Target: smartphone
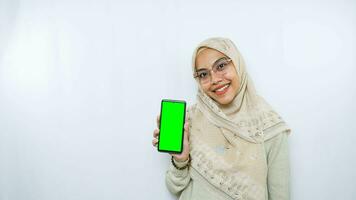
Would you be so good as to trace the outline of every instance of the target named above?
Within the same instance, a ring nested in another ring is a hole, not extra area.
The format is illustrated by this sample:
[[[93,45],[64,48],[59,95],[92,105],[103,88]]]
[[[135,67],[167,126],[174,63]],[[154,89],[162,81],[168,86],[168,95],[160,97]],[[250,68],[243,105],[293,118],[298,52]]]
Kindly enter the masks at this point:
[[[176,100],[164,99],[161,101],[160,122],[160,131],[158,139],[158,151],[179,154],[183,151],[184,131],[185,116],[186,110],[186,102],[181,100]]]

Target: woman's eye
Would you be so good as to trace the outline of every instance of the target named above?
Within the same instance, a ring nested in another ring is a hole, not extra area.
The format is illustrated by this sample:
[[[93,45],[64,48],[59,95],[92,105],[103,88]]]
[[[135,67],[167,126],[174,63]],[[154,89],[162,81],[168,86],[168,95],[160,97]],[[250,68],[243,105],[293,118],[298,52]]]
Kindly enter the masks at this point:
[[[207,73],[205,72],[203,72],[199,74],[199,77],[202,78],[206,77]]]
[[[220,70],[224,69],[224,68],[226,65],[226,63],[222,63],[218,65],[218,69]]]

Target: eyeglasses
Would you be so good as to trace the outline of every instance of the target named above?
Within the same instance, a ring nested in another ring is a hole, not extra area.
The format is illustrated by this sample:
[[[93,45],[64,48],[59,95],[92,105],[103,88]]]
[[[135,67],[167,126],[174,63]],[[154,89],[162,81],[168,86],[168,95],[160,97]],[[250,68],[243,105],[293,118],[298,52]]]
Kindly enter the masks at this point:
[[[201,84],[205,84],[210,82],[211,80],[211,71],[212,71],[217,75],[222,76],[225,74],[226,74],[228,67],[229,67],[232,60],[231,58],[223,57],[222,57],[215,62],[211,70],[204,68],[200,69],[195,72],[194,78],[198,78]]]

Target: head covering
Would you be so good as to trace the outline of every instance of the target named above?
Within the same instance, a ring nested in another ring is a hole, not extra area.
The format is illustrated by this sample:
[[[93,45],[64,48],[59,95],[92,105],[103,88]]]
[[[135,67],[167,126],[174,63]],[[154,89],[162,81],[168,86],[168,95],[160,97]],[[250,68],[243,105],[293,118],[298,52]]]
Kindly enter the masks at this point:
[[[198,53],[207,48],[214,49],[224,54],[231,59],[240,81],[240,86],[236,95],[231,103],[225,107],[221,105],[206,94],[201,87],[197,79],[198,89],[197,102],[188,109],[188,118],[190,122],[190,152],[192,160],[191,165],[196,171],[213,185],[235,199],[247,199],[255,200],[264,199],[266,191],[267,166],[264,147],[264,142],[274,137],[283,132],[290,133],[290,129],[281,117],[262,97],[257,95],[254,85],[246,70],[244,61],[239,51],[232,41],[226,38],[216,37],[206,39],[199,44],[193,52],[192,63],[192,69],[195,74],[195,63]]]

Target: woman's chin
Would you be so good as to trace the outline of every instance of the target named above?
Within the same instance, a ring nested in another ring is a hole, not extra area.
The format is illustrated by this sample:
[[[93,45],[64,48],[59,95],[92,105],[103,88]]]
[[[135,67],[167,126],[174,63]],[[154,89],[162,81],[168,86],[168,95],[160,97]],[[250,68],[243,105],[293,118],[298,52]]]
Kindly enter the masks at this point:
[[[218,96],[214,96],[214,97],[213,99],[218,103],[222,105],[227,105],[232,102],[233,99],[231,95],[228,95],[220,97]]]
[[[217,102],[222,105],[227,105],[231,103],[232,101],[233,100],[225,99],[219,99]]]

